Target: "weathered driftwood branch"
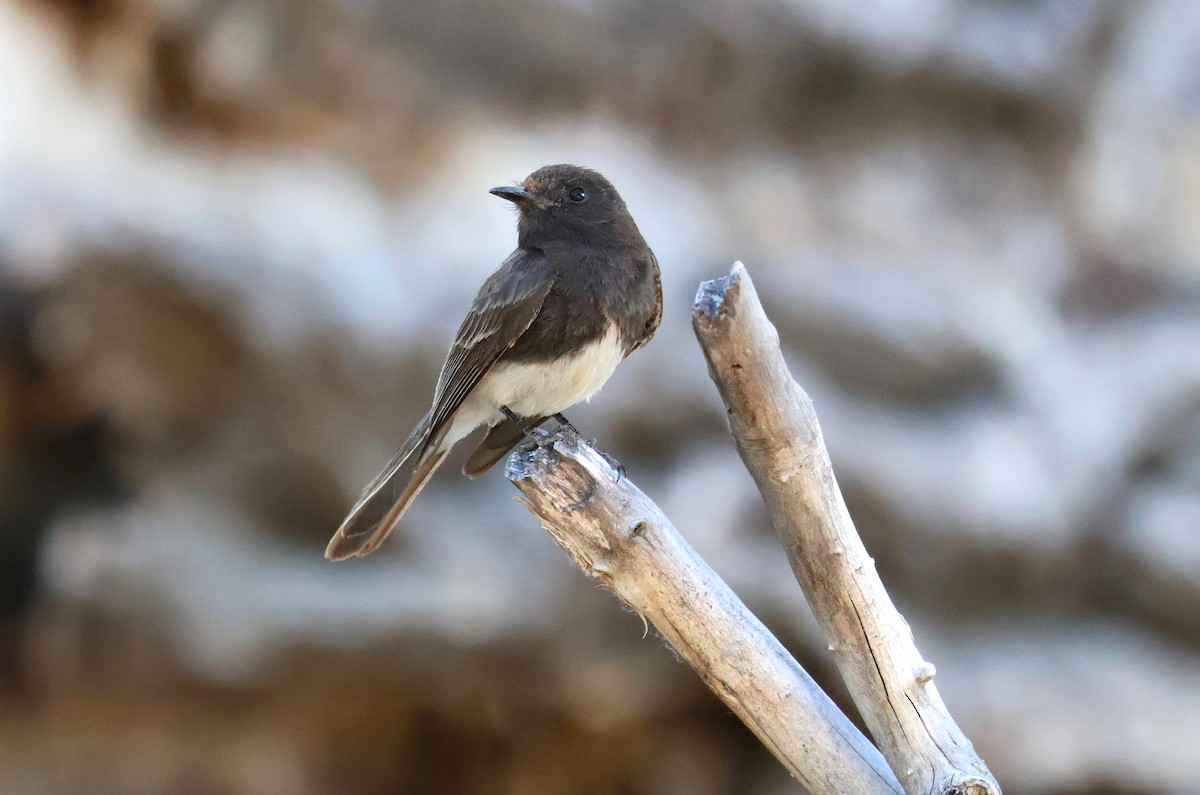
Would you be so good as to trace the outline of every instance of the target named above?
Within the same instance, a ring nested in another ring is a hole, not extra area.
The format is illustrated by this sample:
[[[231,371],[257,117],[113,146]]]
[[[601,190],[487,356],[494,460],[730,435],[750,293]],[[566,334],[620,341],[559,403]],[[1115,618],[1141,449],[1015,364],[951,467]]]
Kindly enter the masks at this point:
[[[934,667],[918,653],[910,628],[892,604],[855,529],[836,482],[811,401],[791,377],[780,351],[777,332],[765,315],[748,274],[738,262],[728,277],[702,284],[693,311],[693,325],[724,403],[739,454],[758,485],[777,533],[783,541],[795,573],[828,640],[843,678],[873,737],[910,794],[999,795],[1000,788],[948,712],[933,683]]]
[[[707,684],[733,710],[799,781],[816,794],[900,793],[900,785],[877,750],[837,708],[790,655],[678,533],[659,508],[627,479],[621,479],[600,455],[568,431],[558,431],[553,445],[515,452],[510,458],[505,472],[522,493],[526,504],[556,541],[585,572],[597,578],[652,623]]]

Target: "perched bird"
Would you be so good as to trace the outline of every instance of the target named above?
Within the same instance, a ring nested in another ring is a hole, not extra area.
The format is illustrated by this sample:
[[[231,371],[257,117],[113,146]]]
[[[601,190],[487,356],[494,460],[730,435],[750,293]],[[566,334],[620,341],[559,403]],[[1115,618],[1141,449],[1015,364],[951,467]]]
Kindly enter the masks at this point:
[[[491,193],[514,203],[519,211],[517,248],[483,284],[452,344],[437,383],[431,408],[388,464],[366,488],[327,546],[326,557],[333,560],[369,554],[381,544],[452,447],[481,425],[490,430],[462,467],[467,477],[478,477],[522,440],[525,431],[596,393],[626,356],[649,341],[659,326],[662,304],[659,264],[613,185],[598,172],[573,165],[550,165],[535,171],[518,186],[492,188]]]

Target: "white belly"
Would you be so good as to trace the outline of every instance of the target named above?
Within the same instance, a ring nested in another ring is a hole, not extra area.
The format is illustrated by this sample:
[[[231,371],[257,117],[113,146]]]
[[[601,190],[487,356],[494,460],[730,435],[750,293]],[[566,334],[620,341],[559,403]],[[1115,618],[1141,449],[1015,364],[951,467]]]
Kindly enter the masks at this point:
[[[563,411],[579,402],[587,400],[601,388],[624,358],[624,351],[615,326],[599,340],[590,344],[567,361],[536,363],[516,363],[500,362],[484,377],[462,406],[444,443],[452,444],[481,424],[494,425],[503,418],[497,407],[505,406],[521,417],[546,417]]]

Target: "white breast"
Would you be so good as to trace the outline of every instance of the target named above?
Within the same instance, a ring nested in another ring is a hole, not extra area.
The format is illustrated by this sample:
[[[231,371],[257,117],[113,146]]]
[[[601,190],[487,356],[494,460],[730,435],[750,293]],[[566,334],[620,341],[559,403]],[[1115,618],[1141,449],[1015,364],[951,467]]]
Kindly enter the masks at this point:
[[[589,344],[578,353],[565,361],[536,363],[518,363],[500,362],[484,377],[459,410],[443,444],[451,445],[481,424],[494,425],[503,418],[497,407],[506,406],[521,417],[547,417],[588,399],[605,384],[625,355],[615,325],[601,339]]]
[[[538,363],[498,363],[482,382],[479,392],[488,397],[492,406],[507,406],[518,415],[530,417],[551,415],[562,411],[577,403],[588,399],[605,384],[625,355],[615,325],[601,339],[589,344],[578,353],[565,361]]]

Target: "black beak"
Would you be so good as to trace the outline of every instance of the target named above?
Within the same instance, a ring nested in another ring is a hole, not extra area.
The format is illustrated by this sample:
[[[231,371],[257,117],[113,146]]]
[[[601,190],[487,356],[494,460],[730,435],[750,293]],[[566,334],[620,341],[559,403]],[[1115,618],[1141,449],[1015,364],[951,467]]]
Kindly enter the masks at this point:
[[[514,186],[501,186],[490,189],[489,193],[499,197],[513,202],[519,205],[528,202],[540,208],[546,207],[549,203],[545,200],[522,187]]]

